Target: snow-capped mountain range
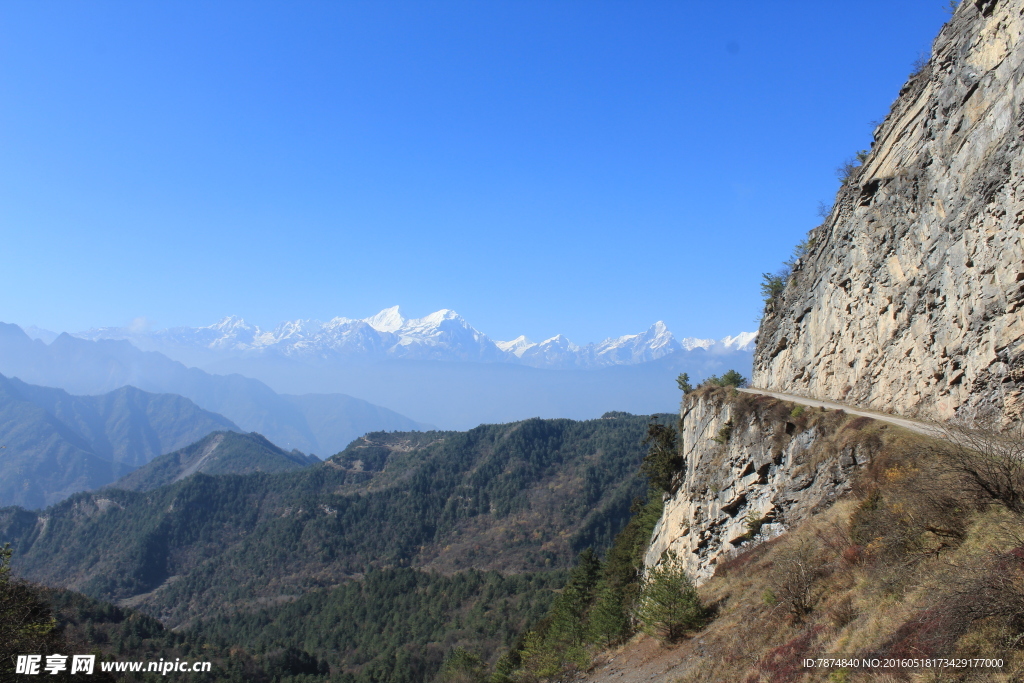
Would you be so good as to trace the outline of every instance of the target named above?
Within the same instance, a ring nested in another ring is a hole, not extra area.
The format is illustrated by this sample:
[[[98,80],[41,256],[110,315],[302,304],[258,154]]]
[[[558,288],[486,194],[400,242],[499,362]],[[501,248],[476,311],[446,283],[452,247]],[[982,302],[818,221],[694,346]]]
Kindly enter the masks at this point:
[[[594,368],[645,363],[678,352],[730,353],[752,351],[757,333],[745,332],[719,340],[688,338],[677,340],[660,320],[646,331],[579,346],[559,335],[538,343],[521,336],[510,341],[493,341],[452,310],[443,309],[421,318],[405,318],[395,305],[365,319],[334,318],[328,321],[302,320],[283,322],[271,330],[264,330],[235,316],[228,317],[213,325],[195,328],[181,327],[149,332],[126,328],[99,328],[73,335],[87,339],[126,339],[143,348],[189,348],[229,355],[279,354],[288,357],[312,357],[346,359],[402,359],[517,363],[540,368]]]

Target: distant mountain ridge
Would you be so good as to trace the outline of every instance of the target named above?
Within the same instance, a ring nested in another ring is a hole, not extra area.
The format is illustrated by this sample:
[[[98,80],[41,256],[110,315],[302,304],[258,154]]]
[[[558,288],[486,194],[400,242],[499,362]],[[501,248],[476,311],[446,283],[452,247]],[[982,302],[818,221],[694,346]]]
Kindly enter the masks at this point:
[[[35,509],[57,502],[76,492],[101,487],[160,455],[183,447],[217,430],[238,430],[237,426],[225,417],[202,409],[182,396],[144,392],[133,387],[123,387],[100,396],[74,396],[60,389],[30,385],[18,379],[0,376],[0,444],[6,446],[0,452],[0,506],[16,504]]]
[[[396,305],[365,319],[334,318],[328,321],[298,320],[284,322],[266,331],[231,315],[213,325],[193,328],[181,327],[149,332],[128,328],[98,328],[74,334],[80,338],[92,340],[111,339],[129,340],[141,348],[159,350],[188,349],[221,355],[248,355],[275,354],[293,358],[310,357],[378,360],[394,359],[446,361],[506,362],[538,368],[592,369],[649,362],[677,352],[698,349],[723,353],[752,350],[756,332],[744,332],[719,340],[691,338],[677,339],[660,320],[643,333],[621,336],[579,346],[560,334],[538,343],[521,336],[511,341],[494,341],[476,329],[453,310],[443,309],[421,318],[406,318]]]
[[[135,491],[149,491],[181,480],[196,473],[212,475],[233,474],[242,475],[256,472],[277,473],[299,469],[321,461],[314,456],[307,456],[296,451],[286,452],[257,433],[243,434],[231,431],[221,431],[208,434],[205,438],[178,450],[160,456],[114,483],[113,487]]]
[[[393,411],[341,393],[325,393],[296,396],[281,395],[262,382],[237,374],[212,374],[196,368],[190,368],[157,352],[143,351],[124,340],[85,340],[62,333],[48,344],[32,339],[17,325],[0,323],[0,372],[34,384],[61,388],[73,394],[84,395],[103,394],[128,385],[150,392],[183,396],[202,408],[222,415],[243,430],[259,432],[279,446],[327,456],[341,450],[352,440],[369,431],[421,429],[426,426]],[[194,441],[217,429],[236,428],[220,425],[195,436]]]

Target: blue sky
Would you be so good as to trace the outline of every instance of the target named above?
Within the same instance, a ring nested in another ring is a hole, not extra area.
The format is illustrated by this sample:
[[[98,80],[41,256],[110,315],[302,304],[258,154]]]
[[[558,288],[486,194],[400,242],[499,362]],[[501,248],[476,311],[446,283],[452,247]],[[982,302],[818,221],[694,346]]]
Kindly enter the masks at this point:
[[[397,303],[411,316],[451,307],[494,339],[565,334],[578,343],[639,331],[661,318],[679,335],[719,337],[756,327],[760,273],[777,269],[839,187],[833,169],[871,141],[872,122],[883,118],[917,57],[926,52],[947,15],[944,0],[787,1],[714,3],[492,0],[469,2],[50,2],[43,0],[0,4],[0,229],[6,285],[0,289],[0,320],[72,331],[148,318],[159,327],[208,324],[232,313],[264,326],[295,318],[363,317]]]

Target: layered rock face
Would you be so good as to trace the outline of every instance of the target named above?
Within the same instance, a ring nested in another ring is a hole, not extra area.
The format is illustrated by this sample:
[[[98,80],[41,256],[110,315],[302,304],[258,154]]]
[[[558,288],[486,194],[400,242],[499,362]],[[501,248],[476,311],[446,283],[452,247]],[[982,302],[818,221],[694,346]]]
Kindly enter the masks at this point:
[[[851,475],[858,465],[866,463],[877,444],[860,429],[843,428],[845,415],[813,409],[792,414],[792,407],[767,397],[732,396],[725,390],[701,393],[686,400],[680,425],[687,467],[674,493],[666,500],[664,512],[655,529],[644,563],[649,567],[657,564],[665,550],[673,550],[697,585],[713,576],[718,562],[745,544],[761,542],[790,528],[849,489]],[[859,427],[872,421],[860,417]]]
[[[840,401],[887,412],[943,420],[951,417],[1021,419],[1024,383],[1024,247],[1021,240],[1024,221],[1024,84],[1024,0],[965,0],[934,42],[931,60],[906,83],[886,120],[877,128],[871,153],[844,185],[826,222],[811,232],[807,254],[798,261],[783,293],[767,305],[755,354],[754,387]]]

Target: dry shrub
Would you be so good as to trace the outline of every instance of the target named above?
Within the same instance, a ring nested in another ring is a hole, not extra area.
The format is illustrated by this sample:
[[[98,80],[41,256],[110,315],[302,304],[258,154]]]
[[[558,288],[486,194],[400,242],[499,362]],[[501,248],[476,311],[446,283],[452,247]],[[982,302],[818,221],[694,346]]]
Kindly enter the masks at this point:
[[[964,565],[951,567],[944,580],[945,588],[932,605],[901,625],[872,655],[879,657],[908,657],[953,656],[959,652],[958,642],[973,628],[985,623],[995,627],[995,631],[1004,634],[1004,643],[972,643],[973,650],[988,648],[989,652],[976,652],[977,656],[997,657],[995,650],[1005,647],[1017,647],[1024,636],[1024,548],[1018,548],[1006,553],[990,553]]]
[[[756,673],[752,674],[747,678],[746,683],[755,683],[766,680],[775,683],[784,683],[798,680],[804,677],[808,670],[803,665],[802,660],[810,654],[814,648],[820,634],[826,627],[822,625],[815,625],[808,628],[798,636],[785,644],[772,649],[766,653],[756,665]]]
[[[956,582],[947,599],[948,609],[958,621],[972,623],[987,619],[998,619],[1018,633],[1024,632],[1024,547],[1018,547],[1006,553],[991,553],[981,558],[974,564],[965,566],[957,573]]]
[[[832,410],[820,409],[812,412],[812,423],[819,431],[822,436],[827,437],[836,433],[846,420],[847,414],[842,409]]]
[[[820,581],[830,572],[829,559],[818,545],[809,539],[803,539],[777,552],[769,575],[768,582],[775,599],[787,608],[795,622],[799,623],[811,613],[820,596]]]
[[[965,493],[958,474],[952,472],[935,457],[935,450],[944,447],[933,440],[917,438],[893,438],[865,470],[855,488],[862,500],[849,518],[849,546],[841,553],[848,564],[862,564],[868,569],[874,586],[889,594],[898,594],[910,584],[917,565],[930,557],[937,557],[960,546],[964,539],[972,511],[976,509],[971,495]]]
[[[1015,514],[1024,516],[1024,425],[1016,426],[1003,432],[991,427],[976,429],[969,428],[961,424],[951,424],[942,426],[943,442],[935,451],[941,465],[946,471],[959,478],[965,488],[979,500],[1001,505]]]
[[[875,421],[872,418],[864,416],[856,416],[846,423],[843,428],[844,430],[857,431],[861,430],[870,425]]]
[[[966,629],[966,624],[957,621],[949,611],[936,607],[924,610],[917,616],[901,625],[878,649],[865,656],[875,658],[915,658],[935,656],[952,656],[956,642]]]
[[[841,598],[833,605],[829,609],[827,613],[828,618],[832,625],[836,630],[840,630],[855,619],[858,615],[858,611],[854,606],[851,596],[847,595]]]

